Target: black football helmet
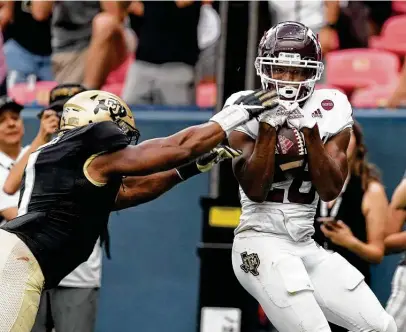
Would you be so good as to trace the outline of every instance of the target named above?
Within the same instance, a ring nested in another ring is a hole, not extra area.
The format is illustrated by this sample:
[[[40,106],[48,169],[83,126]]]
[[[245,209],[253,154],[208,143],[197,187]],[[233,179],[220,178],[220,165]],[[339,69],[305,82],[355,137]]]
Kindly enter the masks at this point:
[[[256,70],[261,79],[263,89],[276,89],[279,99],[294,102],[302,102],[311,96],[314,90],[315,84],[321,77],[324,67],[322,60],[321,46],[315,34],[309,28],[302,24],[297,22],[288,21],[279,23],[266,32],[259,43],[258,54],[255,63]],[[284,80],[276,77],[285,70],[293,70],[300,73],[301,80]]]

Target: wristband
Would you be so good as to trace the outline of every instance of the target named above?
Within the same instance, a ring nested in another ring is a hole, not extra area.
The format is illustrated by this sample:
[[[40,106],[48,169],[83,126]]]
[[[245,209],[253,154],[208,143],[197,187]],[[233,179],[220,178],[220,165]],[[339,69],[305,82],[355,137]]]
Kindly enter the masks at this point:
[[[192,162],[182,166],[175,169],[182,181],[184,181],[194,176],[202,173],[198,168],[196,162],[194,161]]]

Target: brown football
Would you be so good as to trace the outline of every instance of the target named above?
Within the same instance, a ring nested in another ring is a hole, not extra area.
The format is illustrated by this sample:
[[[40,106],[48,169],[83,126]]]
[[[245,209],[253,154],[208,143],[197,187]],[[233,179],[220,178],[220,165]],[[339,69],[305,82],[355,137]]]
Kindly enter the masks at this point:
[[[293,169],[302,167],[306,157],[306,151],[304,138],[301,132],[294,128],[289,128],[286,124],[281,127],[277,130],[276,153],[276,164],[280,169],[282,171],[287,171]]]

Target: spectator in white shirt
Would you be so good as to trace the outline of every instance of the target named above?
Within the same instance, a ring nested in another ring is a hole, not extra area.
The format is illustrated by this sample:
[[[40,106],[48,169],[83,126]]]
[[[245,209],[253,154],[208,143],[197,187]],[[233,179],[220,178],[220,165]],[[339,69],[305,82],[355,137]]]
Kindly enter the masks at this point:
[[[24,133],[24,126],[20,114],[23,107],[5,95],[0,98],[0,187],[2,188],[11,168],[17,159],[23,155],[27,148],[22,148],[21,144]],[[17,214],[17,207],[14,201],[18,200],[18,192],[14,195],[8,195],[1,189],[0,192],[0,217],[3,222],[14,218]]]
[[[2,222],[11,220],[17,216],[17,209],[19,194],[18,190],[12,194],[8,194],[3,190],[4,184],[8,176],[10,171],[16,162],[28,155],[30,150],[34,149],[47,142],[50,136],[49,132],[54,132],[58,125],[58,118],[52,113],[46,114],[41,122],[40,129],[36,137],[29,147],[22,147],[22,140],[24,133],[24,125],[20,113],[23,107],[7,96],[2,96],[0,99],[0,218]]]

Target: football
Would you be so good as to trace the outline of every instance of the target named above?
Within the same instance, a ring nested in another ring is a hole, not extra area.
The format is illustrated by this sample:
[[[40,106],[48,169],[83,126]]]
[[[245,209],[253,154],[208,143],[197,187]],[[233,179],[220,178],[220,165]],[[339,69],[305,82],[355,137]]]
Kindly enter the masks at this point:
[[[302,133],[298,130],[294,128],[289,128],[286,124],[279,128],[277,132],[276,151],[276,164],[280,169],[282,171],[287,171],[292,169],[299,168],[303,165],[306,155],[305,141]]]

